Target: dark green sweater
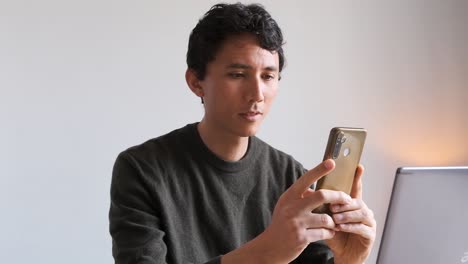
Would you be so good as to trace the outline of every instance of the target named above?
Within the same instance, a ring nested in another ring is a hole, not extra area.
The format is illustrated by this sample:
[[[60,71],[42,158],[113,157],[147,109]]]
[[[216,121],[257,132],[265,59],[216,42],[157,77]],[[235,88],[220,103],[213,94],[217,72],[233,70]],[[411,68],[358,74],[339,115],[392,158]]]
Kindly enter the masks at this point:
[[[260,234],[270,223],[274,207],[281,194],[305,171],[301,165],[290,156],[271,147],[256,137],[250,137],[247,154],[239,162],[228,162],[220,159],[207,148],[202,141],[194,123],[172,132],[128,149],[119,155],[114,165],[111,189],[110,230],[113,240],[113,254],[116,263],[220,263],[220,256],[235,249]],[[332,256],[330,251],[323,243],[312,243],[295,262],[300,263],[325,263]]]

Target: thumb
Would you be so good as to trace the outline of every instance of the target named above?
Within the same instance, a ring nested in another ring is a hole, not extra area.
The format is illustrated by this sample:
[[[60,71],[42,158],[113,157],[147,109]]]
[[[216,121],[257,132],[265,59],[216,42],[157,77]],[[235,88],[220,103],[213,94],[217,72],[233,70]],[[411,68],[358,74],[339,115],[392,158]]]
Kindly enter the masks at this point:
[[[289,188],[287,192],[294,196],[298,197],[302,197],[303,194],[308,190],[309,190],[310,186],[322,177],[330,173],[335,167],[335,162],[331,159],[327,159],[318,165],[314,168],[310,170],[303,175]]]

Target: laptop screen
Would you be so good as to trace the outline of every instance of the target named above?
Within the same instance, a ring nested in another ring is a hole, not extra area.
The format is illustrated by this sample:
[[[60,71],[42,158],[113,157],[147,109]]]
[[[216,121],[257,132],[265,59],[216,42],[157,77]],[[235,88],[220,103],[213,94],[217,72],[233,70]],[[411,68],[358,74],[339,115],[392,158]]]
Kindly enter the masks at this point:
[[[378,264],[415,263],[437,264],[446,263],[468,263],[468,167],[404,167],[398,169],[396,175],[377,261]]]

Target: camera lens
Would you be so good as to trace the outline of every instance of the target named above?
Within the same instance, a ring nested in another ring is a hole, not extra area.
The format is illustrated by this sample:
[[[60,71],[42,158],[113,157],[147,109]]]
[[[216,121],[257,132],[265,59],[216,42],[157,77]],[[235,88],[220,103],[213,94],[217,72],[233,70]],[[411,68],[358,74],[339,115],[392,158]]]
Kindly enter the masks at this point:
[[[339,155],[341,148],[341,141],[339,140],[337,140],[333,153],[333,159],[336,159]]]

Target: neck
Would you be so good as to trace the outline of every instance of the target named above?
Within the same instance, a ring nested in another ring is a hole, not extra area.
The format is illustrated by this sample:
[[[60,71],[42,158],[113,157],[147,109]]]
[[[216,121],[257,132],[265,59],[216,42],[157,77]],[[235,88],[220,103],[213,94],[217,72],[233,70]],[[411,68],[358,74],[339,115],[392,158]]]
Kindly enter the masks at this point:
[[[220,158],[226,161],[232,161],[230,162],[238,161],[246,154],[249,142],[249,137],[240,137],[233,134],[229,134],[224,131],[223,132],[215,127],[211,126],[204,119],[199,123],[197,128],[202,140],[207,147],[215,154]]]

